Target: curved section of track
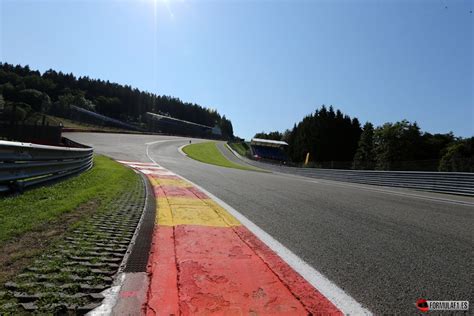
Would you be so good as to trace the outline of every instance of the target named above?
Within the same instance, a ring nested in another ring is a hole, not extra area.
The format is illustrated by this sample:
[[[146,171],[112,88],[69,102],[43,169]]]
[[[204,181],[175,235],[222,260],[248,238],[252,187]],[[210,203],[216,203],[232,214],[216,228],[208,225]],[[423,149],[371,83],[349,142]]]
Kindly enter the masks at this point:
[[[255,166],[239,158],[232,153],[226,146],[226,142],[224,142],[220,141],[222,142],[217,142],[217,144],[216,145],[220,152],[229,160],[233,162],[238,164],[243,165],[250,168],[255,168]],[[265,170],[263,169],[262,169],[260,170]]]
[[[97,134],[68,134],[70,138],[95,147],[95,151],[119,159],[147,162],[151,158],[170,170],[198,184],[237,210],[348,293],[356,300],[377,314],[404,314],[417,312],[414,304],[419,297],[443,300],[455,299],[468,300],[471,294],[470,280],[472,245],[472,234],[474,199],[396,189],[381,189],[360,185],[349,185],[331,181],[317,180],[275,173],[262,173],[226,168],[204,164],[181,155],[176,148],[190,142],[185,138],[137,135]]]

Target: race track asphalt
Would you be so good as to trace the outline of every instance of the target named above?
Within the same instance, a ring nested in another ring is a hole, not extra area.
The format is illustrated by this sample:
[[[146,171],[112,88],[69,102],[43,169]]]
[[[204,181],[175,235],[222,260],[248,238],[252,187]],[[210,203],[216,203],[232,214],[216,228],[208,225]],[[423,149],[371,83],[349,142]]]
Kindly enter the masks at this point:
[[[307,178],[277,173],[266,173],[233,169],[205,164],[191,159],[178,152],[177,148],[189,142],[188,138],[164,136],[80,133],[70,133],[65,136],[81,143],[94,146],[96,152],[117,159],[147,162],[151,159],[178,174],[198,184],[221,199],[244,215],[345,291],[364,306],[376,314],[416,314],[415,302],[420,298],[436,300],[472,300],[473,215],[474,199],[470,198],[397,189],[384,188]]]

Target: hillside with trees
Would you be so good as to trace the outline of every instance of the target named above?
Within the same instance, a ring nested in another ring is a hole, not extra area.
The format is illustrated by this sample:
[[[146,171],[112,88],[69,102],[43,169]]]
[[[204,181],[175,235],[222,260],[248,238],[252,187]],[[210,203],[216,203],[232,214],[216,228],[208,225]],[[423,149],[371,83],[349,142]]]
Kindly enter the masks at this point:
[[[304,161],[306,154],[310,154],[310,166],[325,168],[356,169],[365,170],[386,170],[453,171],[474,172],[474,137],[466,139],[455,137],[452,133],[442,134],[433,134],[426,132],[422,132],[417,123],[412,123],[406,120],[393,123],[386,123],[377,127],[368,121],[361,129],[359,120],[344,114],[339,110],[334,110],[332,106],[328,108],[324,105],[313,113],[307,116],[290,130],[283,132],[257,133],[255,137],[286,141],[289,145],[287,149],[287,153],[294,163],[300,164]]]
[[[212,127],[217,126],[221,128],[224,138],[233,138],[233,130],[231,121],[214,110],[192,103],[184,102],[177,98],[164,95],[157,95],[149,92],[141,91],[128,85],[124,85],[87,77],[77,77],[73,75],[50,69],[42,73],[36,70],[31,70],[29,66],[13,65],[5,63],[0,63],[0,97],[3,103],[4,113],[9,114],[15,108],[14,119],[23,120],[33,113],[64,113],[66,108],[72,105],[138,126],[146,127],[144,117],[145,112],[152,112]]]

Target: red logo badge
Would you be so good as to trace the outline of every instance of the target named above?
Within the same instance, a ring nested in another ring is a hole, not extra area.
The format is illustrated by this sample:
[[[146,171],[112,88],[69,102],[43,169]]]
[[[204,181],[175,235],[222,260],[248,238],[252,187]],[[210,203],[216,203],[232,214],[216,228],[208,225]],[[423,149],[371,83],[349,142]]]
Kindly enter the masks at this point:
[[[426,299],[419,299],[416,303],[416,307],[422,312],[427,312],[429,309],[429,307]]]

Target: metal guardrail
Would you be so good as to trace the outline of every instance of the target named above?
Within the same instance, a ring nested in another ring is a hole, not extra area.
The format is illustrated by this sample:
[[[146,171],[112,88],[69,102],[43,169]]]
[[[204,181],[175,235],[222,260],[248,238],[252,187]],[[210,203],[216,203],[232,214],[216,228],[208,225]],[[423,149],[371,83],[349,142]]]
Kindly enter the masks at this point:
[[[266,163],[253,160],[243,157],[227,146],[239,158],[250,164],[263,169],[313,178],[354,183],[383,186],[406,188],[424,191],[470,196],[474,197],[474,173],[460,172],[435,172],[413,171],[390,171],[354,170],[308,168],[288,167],[288,166]]]
[[[286,168],[293,169],[293,173],[304,176],[323,179],[364,184],[394,187],[407,188],[426,191],[461,195],[470,196],[474,196],[474,173],[450,172],[425,172],[403,171],[377,171],[355,170],[339,170],[327,169],[305,168]]]
[[[91,168],[93,163],[93,148],[84,146],[69,140],[65,139],[66,144],[71,147],[51,146],[17,142],[5,141],[0,141],[0,192],[15,191],[21,191],[25,188],[68,176],[85,171]]]
[[[450,172],[425,172],[403,171],[379,171],[357,170],[324,169],[310,168],[302,168],[279,166],[272,165],[270,169],[276,171],[314,178],[355,183],[384,186],[406,188],[414,189],[418,190],[469,196],[474,196],[474,173]]]

